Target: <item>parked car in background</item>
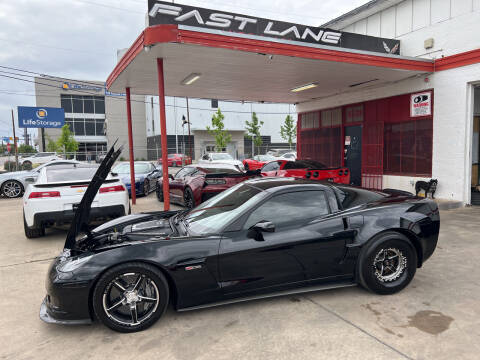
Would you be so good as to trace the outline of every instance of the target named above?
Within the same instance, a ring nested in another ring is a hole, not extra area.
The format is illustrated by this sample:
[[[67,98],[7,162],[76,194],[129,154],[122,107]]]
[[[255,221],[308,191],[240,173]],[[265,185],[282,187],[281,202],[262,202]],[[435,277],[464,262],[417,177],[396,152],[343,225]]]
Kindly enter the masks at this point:
[[[167,160],[168,164],[168,167],[180,167],[186,165],[192,164],[192,160],[190,156],[181,154],[168,154]],[[163,162],[162,158],[158,158],[157,164],[162,164]]]
[[[24,232],[27,238],[35,238],[45,235],[45,229],[52,226],[71,222],[86,190],[91,180],[98,169],[98,165],[71,163],[57,166],[45,167],[41,169],[37,181],[27,187],[23,199]],[[130,212],[130,205],[127,191],[125,186],[118,177],[110,174],[100,188],[91,205],[89,221],[104,221],[126,215]]]
[[[63,252],[51,262],[46,281],[47,292],[40,309],[40,318],[48,323],[69,324],[86,324],[98,319],[106,326],[118,332],[137,332],[152,326],[171,304],[175,310],[183,311],[262,298],[359,285],[373,293],[384,295],[398,293],[411,282],[416,272],[433,254],[437,244],[440,222],[438,207],[433,200],[382,193],[346,186],[296,179],[262,178],[242,182],[189,211],[177,212],[173,211],[136,214],[106,223],[83,236],[76,231],[66,238]],[[349,296],[344,292],[337,292],[338,297]],[[74,227],[81,230],[81,223]]]
[[[51,161],[56,160],[61,160],[62,158],[61,156],[53,152],[49,153],[38,153],[34,154],[31,156],[23,157],[19,159],[19,164],[28,166],[26,165],[40,164],[44,164]]]
[[[317,180],[327,180],[335,183],[348,184],[350,183],[350,173],[348,168],[330,168],[319,162],[311,160],[298,160],[294,161],[284,160],[275,160],[264,165],[261,170],[261,175],[265,177],[290,177]]]
[[[259,175],[259,171],[245,171],[241,170],[235,165],[214,163],[212,164],[202,164],[185,166],[174,175],[169,175],[170,201],[189,208],[196,206],[223,191],[243,181]],[[157,179],[157,197],[159,201],[163,202],[164,198],[163,191],[163,180],[161,177]]]
[[[281,149],[269,149],[271,150],[267,151],[267,155],[269,155],[273,156],[277,158],[283,155],[284,154],[292,151],[292,149],[287,149],[283,148]]]
[[[135,183],[135,188],[136,194],[145,196],[156,189],[156,179],[162,176],[162,165],[155,166],[152,162],[144,161],[134,161]],[[125,184],[129,194],[131,197],[131,187],[130,166],[130,162],[124,162],[117,165],[113,168],[112,172],[119,175],[124,184]]]
[[[106,155],[107,154],[97,154],[95,158],[95,162],[99,164],[103,161]]]
[[[198,163],[200,164],[204,164],[217,163],[235,165],[233,166],[238,166],[240,170],[244,170],[244,166],[242,162],[233,158],[230,154],[226,153],[205,153],[201,158]]]
[[[32,170],[5,173],[0,175],[0,194],[5,197],[9,198],[13,198],[22,196],[26,188],[27,184],[26,180],[29,179],[30,184],[31,183],[35,182],[39,175],[41,170],[45,167],[52,167],[60,165],[71,164],[79,164],[79,162],[75,160],[54,160],[39,166]]]
[[[254,170],[262,168],[267,162],[271,161],[276,159],[276,157],[266,154],[268,155],[256,155],[252,157],[254,158],[243,160],[243,164],[246,170]]]
[[[288,152],[281,155],[278,159],[282,159],[291,161],[295,161],[297,158],[297,152],[295,151],[291,151],[293,152]]]

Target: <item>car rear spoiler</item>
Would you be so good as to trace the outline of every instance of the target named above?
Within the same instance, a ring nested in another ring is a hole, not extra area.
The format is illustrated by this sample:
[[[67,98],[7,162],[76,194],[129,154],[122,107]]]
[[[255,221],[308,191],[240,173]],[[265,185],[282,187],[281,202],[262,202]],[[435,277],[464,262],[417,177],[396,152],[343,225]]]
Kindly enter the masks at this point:
[[[258,176],[261,174],[260,169],[256,170],[249,170],[244,172],[234,173],[213,173],[205,174],[205,178],[220,178],[229,177],[233,178],[237,177],[254,176]]]
[[[105,181],[113,165],[122,152],[122,147],[115,151],[114,147],[115,147],[117,141],[116,140],[101,163],[89,184],[76,211],[65,241],[64,249],[73,249],[76,244],[77,237],[79,233],[85,233],[88,237],[92,237],[88,225],[90,215],[91,205],[95,197],[101,186]]]

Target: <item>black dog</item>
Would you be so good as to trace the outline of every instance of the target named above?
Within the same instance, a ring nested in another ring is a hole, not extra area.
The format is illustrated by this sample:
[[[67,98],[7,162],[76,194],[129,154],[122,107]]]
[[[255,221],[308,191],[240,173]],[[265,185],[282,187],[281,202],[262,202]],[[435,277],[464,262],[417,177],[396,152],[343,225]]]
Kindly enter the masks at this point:
[[[422,189],[425,193],[425,197],[428,197],[428,194],[431,193],[431,198],[434,199],[434,196],[438,182],[438,180],[436,179],[432,179],[428,182],[424,181],[417,181],[415,185],[416,195],[417,196]]]

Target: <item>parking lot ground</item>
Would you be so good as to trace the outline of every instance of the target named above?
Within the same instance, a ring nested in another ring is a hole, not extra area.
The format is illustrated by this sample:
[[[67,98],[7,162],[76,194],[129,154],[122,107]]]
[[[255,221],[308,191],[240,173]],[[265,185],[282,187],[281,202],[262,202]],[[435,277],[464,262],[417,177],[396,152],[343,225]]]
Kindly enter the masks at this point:
[[[30,240],[25,238],[23,231],[21,199],[0,199],[0,222],[2,229],[0,240],[0,306],[2,310],[0,333],[0,359],[7,359],[178,359],[183,360],[206,359],[465,359],[478,359],[480,351],[480,284],[477,267],[480,256],[480,208],[464,208],[442,212],[441,234],[436,253],[417,273],[411,285],[400,293],[392,296],[379,296],[371,294],[358,287],[255,301],[178,314],[171,308],[160,321],[144,332],[132,334],[115,333],[98,323],[88,326],[71,327],[45,324],[38,317],[39,306],[45,294],[44,282],[50,259],[61,251],[65,235],[65,230],[50,230],[45,238]],[[139,198],[133,212],[162,208],[153,194],[145,198]]]

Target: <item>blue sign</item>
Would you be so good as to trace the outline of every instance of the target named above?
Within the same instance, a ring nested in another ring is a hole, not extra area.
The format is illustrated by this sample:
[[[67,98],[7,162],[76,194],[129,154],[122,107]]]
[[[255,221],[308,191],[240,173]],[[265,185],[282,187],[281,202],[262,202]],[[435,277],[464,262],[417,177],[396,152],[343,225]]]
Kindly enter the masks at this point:
[[[63,108],[37,107],[24,107],[18,106],[18,120],[20,128],[61,128],[65,123],[65,114]]]

